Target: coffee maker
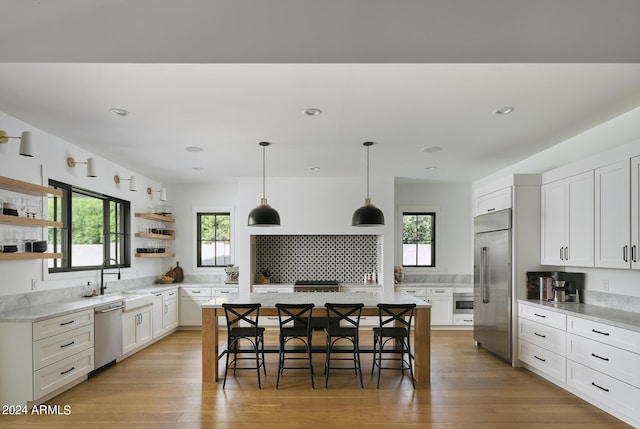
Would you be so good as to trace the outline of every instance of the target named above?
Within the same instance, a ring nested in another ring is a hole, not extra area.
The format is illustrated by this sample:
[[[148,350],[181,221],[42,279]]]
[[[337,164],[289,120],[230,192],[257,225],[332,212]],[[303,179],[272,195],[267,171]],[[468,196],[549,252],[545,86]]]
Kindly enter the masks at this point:
[[[559,296],[564,295],[564,301],[571,302],[583,302],[582,290],[584,287],[584,273],[573,273],[558,271],[536,271],[534,272],[527,272],[527,299],[555,300],[556,296],[555,292],[560,289],[563,291],[557,294]],[[545,285],[552,284],[552,290],[541,290],[541,283]],[[546,281],[541,282],[540,279],[551,279]],[[561,289],[558,285],[562,284]]]
[[[584,281],[585,273],[578,273],[557,271],[551,273],[551,276],[554,280],[556,297],[564,296],[564,300],[556,298],[557,301],[576,302],[583,302],[583,296],[582,292],[584,287]]]

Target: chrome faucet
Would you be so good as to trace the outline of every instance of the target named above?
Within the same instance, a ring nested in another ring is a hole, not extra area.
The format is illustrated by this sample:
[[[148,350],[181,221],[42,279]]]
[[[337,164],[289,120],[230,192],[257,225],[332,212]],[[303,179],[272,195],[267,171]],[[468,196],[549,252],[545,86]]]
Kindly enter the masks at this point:
[[[106,287],[105,283],[104,282],[104,277],[105,273],[104,273],[105,268],[108,268],[107,263],[110,261],[114,261],[117,265],[118,263],[117,259],[112,258],[108,258],[103,261],[103,262],[100,268],[100,295],[104,295]],[[106,273],[108,275],[117,275],[117,279],[120,280],[121,278],[120,267],[116,267],[118,268],[118,272],[116,273]]]

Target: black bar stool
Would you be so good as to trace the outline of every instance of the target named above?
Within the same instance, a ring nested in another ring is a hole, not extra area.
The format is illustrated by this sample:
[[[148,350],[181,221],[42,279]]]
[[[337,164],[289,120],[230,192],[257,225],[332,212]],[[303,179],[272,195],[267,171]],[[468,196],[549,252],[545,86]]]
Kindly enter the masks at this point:
[[[372,371],[371,372],[372,376],[376,365],[378,369],[377,388],[379,388],[381,370],[385,369],[397,370],[401,370],[403,377],[406,370],[410,371],[413,388],[415,389],[415,383],[413,373],[413,355],[411,351],[410,340],[410,332],[413,315],[416,304],[387,304],[381,303],[377,305],[379,312],[379,326],[373,328],[374,338],[374,347]],[[399,362],[399,366],[382,366],[382,360]],[[386,351],[383,349],[389,341],[393,341],[395,349]],[[399,354],[399,357],[392,357],[382,358],[383,353],[392,353]]]
[[[225,372],[223,384],[223,389],[225,388],[228,370],[233,364],[234,377],[236,370],[246,370],[253,369],[257,370],[258,386],[261,390],[260,367],[262,367],[266,376],[266,369],[264,355],[264,334],[265,328],[258,326],[260,304],[236,304],[222,303],[225,312],[228,333]],[[252,344],[254,357],[238,357],[238,353],[242,353],[238,347],[240,340],[246,340]],[[247,367],[237,367],[237,363],[239,359],[255,359],[255,366]],[[230,363],[229,357],[232,352],[234,356]],[[250,326],[238,326],[242,322]]]
[[[327,339],[325,369],[325,390],[328,386],[329,375],[330,369],[352,369],[343,367],[331,367],[331,361],[336,360],[349,360],[353,361],[353,369],[359,377],[361,388],[364,388],[362,378],[359,347],[359,328],[361,311],[364,306],[362,303],[352,304],[344,304],[324,303],[327,310]],[[334,349],[336,343],[341,340],[346,340],[350,342],[352,347],[348,349]],[[338,358],[332,357],[332,353],[350,353],[354,356],[351,358]]]
[[[277,303],[276,307],[278,311],[279,326],[280,330],[279,335],[279,357],[278,372],[276,384],[276,389],[279,388],[280,377],[285,369],[309,369],[312,390],[314,387],[314,379],[312,353],[312,341],[311,314],[315,304],[285,304]],[[299,366],[285,367],[285,360],[308,360],[307,366]],[[293,340],[300,342],[304,345],[304,351],[287,349],[287,343]],[[295,354],[306,353],[306,357],[286,357],[286,352]]]

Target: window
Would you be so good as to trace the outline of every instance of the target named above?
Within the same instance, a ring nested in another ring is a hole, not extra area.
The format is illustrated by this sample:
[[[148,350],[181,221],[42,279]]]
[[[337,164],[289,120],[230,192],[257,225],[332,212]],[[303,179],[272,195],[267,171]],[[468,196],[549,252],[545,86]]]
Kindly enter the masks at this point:
[[[402,216],[403,222],[402,245],[402,265],[408,267],[435,267],[435,213],[431,212],[405,212]]]
[[[130,202],[55,181],[49,179],[49,186],[63,191],[63,197],[51,197],[48,201],[49,220],[62,221],[64,227],[49,229],[49,243],[54,252],[62,252],[65,256],[61,259],[49,259],[49,272],[61,272],[91,270],[99,269],[105,260],[107,266],[130,267]]]
[[[223,267],[231,263],[231,240],[230,213],[197,213],[197,267]]]

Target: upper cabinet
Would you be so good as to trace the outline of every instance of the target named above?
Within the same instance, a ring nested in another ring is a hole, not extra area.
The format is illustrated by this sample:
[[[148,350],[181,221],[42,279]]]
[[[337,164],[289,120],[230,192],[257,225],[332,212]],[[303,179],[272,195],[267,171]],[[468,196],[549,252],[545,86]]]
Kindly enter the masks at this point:
[[[640,257],[638,253],[640,250],[640,157],[634,157],[631,160],[631,218],[630,226],[631,232],[631,255],[630,253],[631,267],[634,269],[640,269]]]
[[[592,170],[553,182],[542,185],[541,190],[541,265],[552,265],[590,267],[594,265],[594,172]]]
[[[633,258],[637,259],[637,240],[634,248],[630,243],[631,231],[630,206],[630,160],[625,160],[595,169],[595,266],[605,268],[630,268]],[[636,200],[638,195],[638,189],[635,185]],[[638,161],[635,167],[637,178]],[[636,214],[636,229],[638,219]]]
[[[475,211],[474,215],[476,216],[492,212],[510,208],[512,207],[512,187],[508,187],[483,195],[478,196],[475,200]]]

